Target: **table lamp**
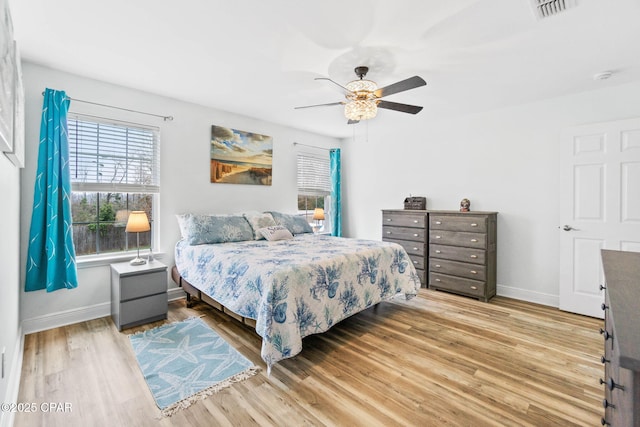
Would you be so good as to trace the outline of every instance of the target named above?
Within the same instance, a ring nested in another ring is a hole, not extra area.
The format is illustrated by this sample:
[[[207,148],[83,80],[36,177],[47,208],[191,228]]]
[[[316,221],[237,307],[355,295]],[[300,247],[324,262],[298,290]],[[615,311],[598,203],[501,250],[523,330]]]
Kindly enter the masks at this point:
[[[315,208],[313,216],[313,218],[316,222],[315,228],[315,232],[317,232],[321,227],[320,221],[321,221],[325,219],[324,212],[323,208]]]
[[[150,225],[147,217],[145,211],[132,211],[129,216],[127,224],[125,230],[127,232],[135,232],[137,236],[137,257],[130,261],[130,265],[142,265],[146,263],[146,260],[140,258],[139,247],[139,232],[145,232],[150,230]]]

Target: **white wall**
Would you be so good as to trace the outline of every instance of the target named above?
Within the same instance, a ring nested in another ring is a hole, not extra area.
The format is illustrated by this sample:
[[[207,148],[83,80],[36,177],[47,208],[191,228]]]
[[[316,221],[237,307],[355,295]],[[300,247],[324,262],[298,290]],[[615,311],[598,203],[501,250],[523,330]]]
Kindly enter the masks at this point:
[[[513,296],[550,305],[557,305],[559,290],[559,160],[560,131],[567,126],[640,116],[640,82],[484,113],[443,120],[423,115],[407,116],[403,129],[386,128],[382,114],[368,124],[368,133],[364,127],[358,130],[355,140],[343,140],[343,167],[344,229],[347,236],[381,239],[381,209],[403,207],[403,199],[410,194],[427,197],[427,206],[431,209],[458,209],[460,200],[465,197],[470,198],[472,210],[498,211],[498,294]]]
[[[339,140],[289,128],[255,119],[80,77],[25,62],[23,67],[26,96],[26,164],[22,188],[24,219],[21,229],[22,247],[20,264],[23,271],[31,213],[43,90],[49,88],[66,91],[69,97],[164,115],[173,115],[175,120],[166,122],[161,119],[71,101],[70,111],[159,126],[161,130],[161,173],[160,220],[158,224],[160,232],[160,251],[166,252],[162,261],[171,266],[173,262],[173,248],[180,236],[174,214],[188,212],[205,212],[230,213],[251,210],[277,210],[294,213],[297,207],[295,142],[325,147],[339,147]],[[209,148],[211,124],[273,136],[274,141],[273,168],[273,186],[260,186],[209,183]],[[109,266],[78,269],[79,287],[73,290],[62,290],[48,294],[44,291],[22,293],[22,315],[26,331],[46,321],[48,325],[56,326],[51,322],[65,323],[66,319],[91,318],[97,313],[108,314],[110,298]]]
[[[0,352],[5,351],[5,370],[4,377],[0,378],[0,402],[10,402],[17,398],[17,386],[16,382],[19,378],[19,368],[21,361],[17,360],[21,355],[19,348],[21,343],[19,301],[20,292],[19,267],[20,189],[20,170],[11,163],[6,156],[0,153],[0,199],[2,203],[2,209],[0,209],[0,234],[1,238],[0,257]],[[3,412],[0,415],[0,425],[6,425],[11,414]]]

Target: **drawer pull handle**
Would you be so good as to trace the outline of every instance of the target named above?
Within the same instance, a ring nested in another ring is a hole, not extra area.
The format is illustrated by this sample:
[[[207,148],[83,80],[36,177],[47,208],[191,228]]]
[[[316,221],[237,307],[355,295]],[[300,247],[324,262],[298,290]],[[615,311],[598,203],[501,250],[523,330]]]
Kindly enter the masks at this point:
[[[413,234],[414,237],[418,237],[420,235],[416,233]]]
[[[610,334],[607,330],[600,328],[600,335],[601,333],[604,337],[605,341],[611,338],[612,338],[612,334]]]
[[[414,247],[413,250],[416,251],[419,249],[416,247]]]
[[[599,284],[599,290],[601,291],[606,289],[606,288],[605,286],[601,284],[600,286]]]
[[[470,226],[472,227],[476,227],[479,225],[476,223],[471,223]]]
[[[437,282],[441,282],[441,279],[436,278],[435,281]]]
[[[441,239],[441,236],[438,235],[434,237],[437,239]]]
[[[438,264],[435,264],[436,269],[437,268],[440,268],[442,266]]]
[[[602,418],[601,419],[601,425],[605,426],[606,425],[611,425],[604,417]]]
[[[470,241],[476,243],[474,242],[478,242],[478,240],[476,239],[470,239]]]
[[[617,388],[624,391],[625,387],[618,384],[616,384],[612,378],[610,378],[606,381],[601,378],[599,380],[600,384],[606,384],[607,388],[611,391],[612,391]]]
[[[412,221],[416,224],[420,221],[417,220]]]
[[[610,307],[608,306],[604,303],[601,304],[601,309],[604,311]]]
[[[387,232],[385,233],[389,235],[393,233],[391,231],[387,231]]]
[[[412,262],[416,265],[419,264],[419,261],[415,260]]]
[[[478,287],[474,286],[469,287],[473,290],[477,290],[477,288]]]
[[[440,221],[435,221],[436,226],[437,225],[441,225],[443,223]]]
[[[610,360],[606,359],[604,355],[602,355],[600,360],[602,364],[609,363],[610,363]]]
[[[470,270],[470,273],[473,274],[477,274],[477,271],[473,270]]]
[[[391,222],[393,220],[391,218],[387,218],[386,220],[387,222]]]
[[[605,398],[602,402],[602,404],[605,409],[609,407],[613,409],[617,408],[616,407],[615,405],[611,403]]]
[[[478,257],[477,255],[470,255],[470,258],[475,259],[479,258]]]
[[[435,253],[440,254],[441,252],[441,250],[436,250]]]

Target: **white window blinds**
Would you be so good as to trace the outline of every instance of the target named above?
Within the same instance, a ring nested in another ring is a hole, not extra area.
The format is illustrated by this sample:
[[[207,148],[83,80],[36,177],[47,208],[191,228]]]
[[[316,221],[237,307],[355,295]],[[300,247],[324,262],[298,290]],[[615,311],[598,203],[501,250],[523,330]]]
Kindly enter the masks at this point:
[[[121,123],[77,115],[68,115],[68,128],[72,189],[74,191],[119,192],[134,193],[158,193],[160,189],[160,176],[159,129],[126,123]]]
[[[309,196],[325,196],[331,194],[330,162],[328,156],[324,157],[313,156],[308,154],[299,153],[297,159],[297,180],[298,194]]]

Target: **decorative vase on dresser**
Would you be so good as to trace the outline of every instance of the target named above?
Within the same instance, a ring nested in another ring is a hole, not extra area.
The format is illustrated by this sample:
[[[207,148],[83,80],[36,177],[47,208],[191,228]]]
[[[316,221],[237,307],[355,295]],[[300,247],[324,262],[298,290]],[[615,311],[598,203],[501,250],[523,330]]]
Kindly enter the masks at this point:
[[[429,268],[428,283],[430,288],[442,290],[477,298],[485,302],[496,295],[496,257],[497,235],[497,212],[469,212],[428,210],[429,230],[428,264]]]
[[[383,222],[382,231],[382,240],[397,243],[404,247],[415,267],[423,287],[426,287],[426,274],[425,276],[427,249],[427,210],[410,210],[394,209],[392,210],[382,210],[382,217]]]
[[[608,425],[616,427],[640,427],[640,253],[609,250],[602,250],[602,263],[604,272],[605,284],[602,288],[605,292],[605,302],[601,305],[604,312],[604,328],[600,330],[604,341],[604,354],[601,359],[604,366],[604,379],[600,377],[600,384],[604,385],[604,415],[601,420],[602,425]]]

